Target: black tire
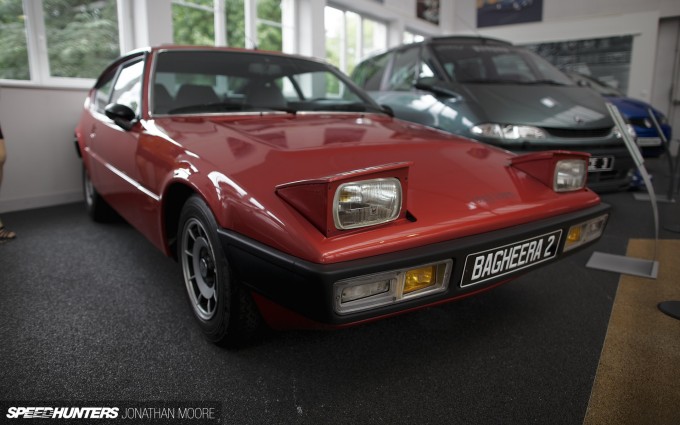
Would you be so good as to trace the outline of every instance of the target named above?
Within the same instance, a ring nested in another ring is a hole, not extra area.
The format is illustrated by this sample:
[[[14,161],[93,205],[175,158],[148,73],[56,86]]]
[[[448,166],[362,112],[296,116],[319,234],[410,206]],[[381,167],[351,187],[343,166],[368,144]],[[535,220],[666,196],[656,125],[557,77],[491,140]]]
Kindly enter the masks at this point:
[[[85,167],[83,166],[82,180],[83,182],[83,192],[87,213],[95,222],[109,222],[115,216],[111,208],[101,196],[94,187],[89,177],[89,175]]]
[[[184,205],[180,216],[178,232],[178,258],[182,267],[183,275],[188,301],[201,329],[208,340],[222,347],[237,347],[254,340],[259,334],[262,322],[258,311],[250,295],[234,277],[217,235],[217,224],[211,211],[201,197],[195,195],[189,198]]]

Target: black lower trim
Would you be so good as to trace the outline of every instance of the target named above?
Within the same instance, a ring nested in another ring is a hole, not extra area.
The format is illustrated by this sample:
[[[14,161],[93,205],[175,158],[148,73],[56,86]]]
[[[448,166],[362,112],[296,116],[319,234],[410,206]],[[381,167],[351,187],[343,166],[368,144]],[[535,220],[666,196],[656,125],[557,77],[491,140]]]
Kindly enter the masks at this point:
[[[561,252],[570,225],[607,213],[610,207],[604,203],[591,208],[547,219],[482,234],[381,255],[333,264],[319,264],[306,261],[279,251],[232,231],[223,229],[218,230],[221,241],[236,278],[255,291],[289,309],[320,323],[341,324],[356,322],[456,297],[494,285],[500,281],[525,272],[524,270],[468,287],[460,287],[466,255],[525,239],[550,231],[562,229],[563,235],[556,258],[541,264],[547,264],[565,256]],[[340,280],[435,262],[453,258],[453,269],[448,289],[443,292],[365,311],[342,315],[335,313],[333,305],[333,284]],[[580,250],[576,249],[567,254]]]

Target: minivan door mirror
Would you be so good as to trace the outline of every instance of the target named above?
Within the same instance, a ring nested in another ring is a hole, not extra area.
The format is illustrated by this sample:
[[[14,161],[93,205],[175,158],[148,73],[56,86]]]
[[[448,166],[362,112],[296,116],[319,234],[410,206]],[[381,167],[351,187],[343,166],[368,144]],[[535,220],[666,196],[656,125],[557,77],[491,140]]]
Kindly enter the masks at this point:
[[[104,111],[106,116],[112,120],[120,127],[127,131],[129,131],[134,125],[136,121],[136,113],[128,106],[115,103],[117,104],[110,104],[106,106]]]

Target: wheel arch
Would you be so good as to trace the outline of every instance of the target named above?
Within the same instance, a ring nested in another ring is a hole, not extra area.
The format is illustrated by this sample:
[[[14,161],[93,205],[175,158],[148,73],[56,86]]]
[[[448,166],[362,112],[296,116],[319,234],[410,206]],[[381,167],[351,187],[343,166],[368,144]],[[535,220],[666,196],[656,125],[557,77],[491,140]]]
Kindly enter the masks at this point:
[[[165,244],[166,254],[171,257],[177,260],[177,234],[183,206],[189,198],[195,195],[201,197],[211,211],[217,222],[219,223],[219,212],[214,210],[214,205],[220,205],[219,201],[220,197],[218,193],[214,192],[204,193],[188,180],[176,180],[169,183],[164,192],[162,199],[162,228]]]

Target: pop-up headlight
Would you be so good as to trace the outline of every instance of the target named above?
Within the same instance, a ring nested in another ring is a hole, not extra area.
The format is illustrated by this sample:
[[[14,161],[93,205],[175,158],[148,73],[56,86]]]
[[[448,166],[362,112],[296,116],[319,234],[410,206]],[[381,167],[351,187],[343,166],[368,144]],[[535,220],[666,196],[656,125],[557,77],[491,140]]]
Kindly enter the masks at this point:
[[[585,185],[587,170],[586,161],[582,159],[566,159],[557,161],[555,167],[553,188],[557,192],[561,192],[572,191],[582,189]]]
[[[399,180],[395,178],[388,178],[384,179],[375,179],[344,183],[339,186],[335,194],[333,204],[333,217],[336,228],[346,230],[384,223],[394,220],[398,217],[401,210],[402,189]]]
[[[329,237],[351,230],[388,223],[406,218],[406,211],[408,187],[408,173],[411,162],[400,162],[380,165],[311,180],[298,181],[277,186],[276,193],[325,235]]]
[[[515,156],[511,159],[510,166],[514,168],[522,171],[540,181],[550,188],[557,192],[566,192],[580,190],[585,187],[587,179],[587,166],[589,157],[589,153],[562,151],[544,151],[528,154]]]

